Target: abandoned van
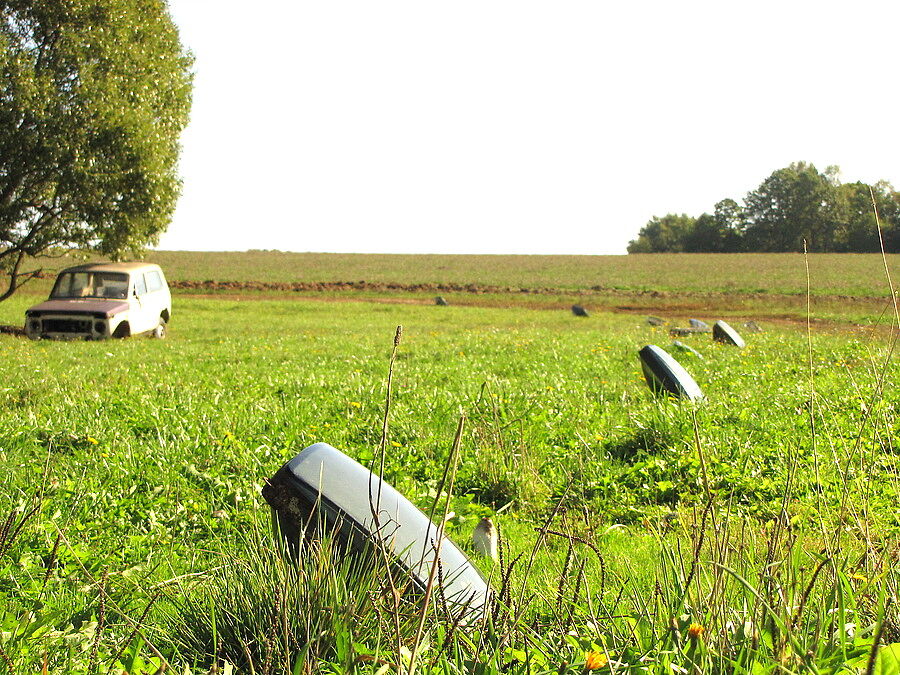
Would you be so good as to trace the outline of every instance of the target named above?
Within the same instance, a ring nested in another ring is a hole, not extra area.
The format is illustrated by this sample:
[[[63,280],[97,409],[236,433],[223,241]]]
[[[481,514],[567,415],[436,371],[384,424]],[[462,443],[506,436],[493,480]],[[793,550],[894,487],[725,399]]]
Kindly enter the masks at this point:
[[[25,314],[25,332],[30,339],[93,339],[120,338],[142,334],[164,339],[171,316],[171,295],[161,268],[157,265],[137,262],[119,263],[96,263],[67,268],[59,273],[48,300],[28,309]]]

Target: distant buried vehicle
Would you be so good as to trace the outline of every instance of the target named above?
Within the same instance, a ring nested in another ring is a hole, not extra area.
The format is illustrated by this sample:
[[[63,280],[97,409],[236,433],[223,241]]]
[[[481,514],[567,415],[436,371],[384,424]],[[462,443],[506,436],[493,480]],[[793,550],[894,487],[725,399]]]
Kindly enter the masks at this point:
[[[145,334],[158,338],[164,338],[171,313],[171,294],[159,265],[143,263],[95,263],[68,268],[59,273],[49,299],[26,310],[25,330],[29,339],[99,339],[127,337],[131,335]]]

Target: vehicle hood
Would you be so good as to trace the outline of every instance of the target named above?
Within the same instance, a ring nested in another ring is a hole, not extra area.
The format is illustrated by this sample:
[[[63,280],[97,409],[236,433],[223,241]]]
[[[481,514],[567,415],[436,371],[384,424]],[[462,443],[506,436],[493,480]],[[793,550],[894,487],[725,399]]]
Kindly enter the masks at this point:
[[[34,312],[60,314],[102,314],[109,318],[129,308],[128,302],[116,299],[60,299],[56,300],[49,300],[29,308],[26,313],[29,314]]]

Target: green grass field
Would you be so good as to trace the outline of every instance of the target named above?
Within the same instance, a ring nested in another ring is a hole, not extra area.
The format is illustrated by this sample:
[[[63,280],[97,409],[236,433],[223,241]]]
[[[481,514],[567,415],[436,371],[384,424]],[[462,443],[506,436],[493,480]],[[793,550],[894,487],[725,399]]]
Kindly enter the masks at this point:
[[[472,284],[518,288],[587,289],[597,286],[611,290],[695,292],[806,294],[806,275],[804,257],[800,254],[670,254],[615,256],[587,256],[419,255],[335,254],[260,252],[228,253],[158,252],[148,254],[148,259],[163,265],[173,279],[280,282],[303,281],[323,282],[340,281],[396,282],[406,284],[439,283]],[[872,254],[815,254],[809,256],[812,289],[815,294],[885,296],[885,280],[881,256]],[[900,279],[900,254],[889,257],[891,274]]]
[[[706,358],[679,357],[709,397],[696,407],[654,397],[643,382],[635,352],[644,344],[670,345],[668,333],[631,314],[596,313],[587,319],[531,307],[441,307],[403,302],[322,302],[327,298],[205,297],[178,294],[168,341],[140,339],[94,343],[35,342],[0,334],[0,517],[15,513],[0,532],[0,660],[15,672],[154,672],[166,661],[178,672],[221,672],[227,661],[243,672],[396,672],[414,653],[420,672],[582,672],[588,663],[618,672],[862,672],[877,647],[900,641],[894,564],[900,521],[896,475],[900,430],[892,334],[876,327],[822,331],[771,322],[740,351],[699,336],[685,339]],[[461,416],[466,416],[458,473],[449,504],[448,532],[464,549],[480,516],[494,513],[509,549],[494,584],[514,589],[488,625],[464,629],[431,613],[417,632],[418,605],[391,605],[378,580],[360,581],[328,556],[311,567],[286,568],[269,552],[268,511],[258,492],[266,478],[307,444],[323,440],[367,463],[378,454],[392,340],[397,324],[404,327],[395,370],[385,477],[423,508],[431,504]],[[0,303],[0,323],[17,325],[33,294]],[[495,277],[500,284],[527,277],[512,266]],[[891,667],[894,647],[879,651],[878,668]],[[19,531],[14,524],[36,504],[38,508]],[[170,278],[188,274],[172,264]]]

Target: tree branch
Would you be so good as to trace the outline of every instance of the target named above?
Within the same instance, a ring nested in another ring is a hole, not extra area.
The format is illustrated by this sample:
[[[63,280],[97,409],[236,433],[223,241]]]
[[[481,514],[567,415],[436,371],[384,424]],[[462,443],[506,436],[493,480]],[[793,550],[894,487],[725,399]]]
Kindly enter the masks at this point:
[[[39,278],[43,270],[42,268],[37,269],[24,272],[19,271],[22,263],[25,257],[24,251],[19,251],[15,262],[12,269],[9,273],[9,283],[6,291],[0,294],[0,302],[11,296],[16,290],[35,278]]]

